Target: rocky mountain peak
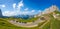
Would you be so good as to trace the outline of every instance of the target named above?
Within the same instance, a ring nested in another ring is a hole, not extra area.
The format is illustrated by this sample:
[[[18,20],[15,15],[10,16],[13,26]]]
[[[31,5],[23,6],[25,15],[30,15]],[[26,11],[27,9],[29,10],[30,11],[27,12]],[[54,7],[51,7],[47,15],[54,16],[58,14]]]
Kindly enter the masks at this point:
[[[50,6],[52,7],[46,8],[43,12],[43,14],[50,13],[50,12],[54,12],[55,10],[59,10],[59,8],[55,5]]]
[[[50,6],[52,7],[47,8],[42,12],[41,12],[37,15],[34,17],[39,16],[41,16],[43,14],[47,14],[55,11],[56,9],[58,12],[59,8],[55,5]]]

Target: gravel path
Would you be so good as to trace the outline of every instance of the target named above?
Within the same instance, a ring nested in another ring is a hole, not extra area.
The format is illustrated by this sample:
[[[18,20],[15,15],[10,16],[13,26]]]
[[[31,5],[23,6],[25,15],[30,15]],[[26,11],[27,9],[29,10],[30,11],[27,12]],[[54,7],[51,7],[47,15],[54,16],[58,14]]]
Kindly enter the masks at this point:
[[[46,20],[41,20],[39,19],[34,22],[28,22],[26,23],[16,22],[16,19],[15,21],[11,20],[7,21],[14,25],[24,27],[35,27],[39,25],[37,24],[45,21]]]

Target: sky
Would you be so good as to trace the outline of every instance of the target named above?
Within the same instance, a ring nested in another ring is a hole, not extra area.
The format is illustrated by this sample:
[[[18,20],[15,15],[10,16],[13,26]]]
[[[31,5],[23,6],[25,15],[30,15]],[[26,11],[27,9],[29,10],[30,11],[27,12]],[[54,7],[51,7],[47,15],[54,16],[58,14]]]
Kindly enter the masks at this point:
[[[28,15],[26,14],[30,15],[33,15],[38,13],[42,11],[44,11],[44,9],[49,7],[53,5],[55,5],[59,7],[60,9],[60,0],[0,0],[0,8],[2,11],[3,16],[8,16],[21,15],[21,14]]]

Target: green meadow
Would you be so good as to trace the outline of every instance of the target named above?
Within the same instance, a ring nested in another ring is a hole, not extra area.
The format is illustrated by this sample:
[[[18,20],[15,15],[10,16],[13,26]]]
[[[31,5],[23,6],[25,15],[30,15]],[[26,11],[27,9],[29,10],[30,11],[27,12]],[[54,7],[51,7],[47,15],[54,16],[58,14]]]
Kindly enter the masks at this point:
[[[50,14],[45,14],[42,16],[47,16],[51,19],[49,19],[44,22],[38,24],[38,26],[34,27],[26,28],[28,27],[21,27],[15,26],[15,25],[8,22],[7,20],[16,20],[20,22],[31,22],[35,21],[39,18],[41,18],[41,16],[39,17],[34,18],[30,18],[26,20],[19,18],[11,18],[13,17],[9,18],[0,18],[0,29],[60,29],[60,17],[60,12],[56,11],[53,13],[59,14],[59,17],[58,15],[59,18],[55,18],[54,18],[52,13]],[[48,20],[49,20],[49,21],[48,22]]]

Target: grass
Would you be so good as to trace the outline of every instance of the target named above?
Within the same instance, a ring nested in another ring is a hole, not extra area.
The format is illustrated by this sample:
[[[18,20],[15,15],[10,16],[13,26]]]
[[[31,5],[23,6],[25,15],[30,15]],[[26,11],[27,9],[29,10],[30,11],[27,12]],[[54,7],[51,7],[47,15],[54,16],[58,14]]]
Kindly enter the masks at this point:
[[[52,21],[52,29],[60,29],[60,21],[56,19],[55,19],[53,23]]]
[[[45,24],[41,29],[50,29],[50,22],[49,22]]]
[[[0,29],[41,29],[38,27],[30,27],[32,28],[20,27],[16,26],[8,22],[7,21],[8,18],[0,18]],[[41,22],[40,24],[42,24]]]
[[[52,17],[51,21],[52,25],[51,23],[51,29],[60,29],[60,20],[56,19]]]
[[[23,27],[19,27],[12,24],[11,24],[5,20],[1,19],[0,20],[0,29],[38,29],[38,27],[29,28]]]
[[[35,21],[39,18],[41,17],[34,18],[30,18],[26,20],[19,18],[0,18],[0,29],[56,29],[60,29],[60,19],[59,21],[60,18],[56,19],[51,15],[53,14],[46,14],[42,16],[48,16],[50,19],[51,20],[47,23],[46,22],[48,21],[43,22],[38,24],[38,26],[29,28],[23,27],[19,27],[12,24],[6,21],[9,20],[18,20],[20,22],[30,22]],[[56,14],[60,14],[60,12],[56,11],[55,12]],[[39,28],[45,23],[46,23],[42,28]]]
[[[41,17],[35,17],[37,18],[32,17],[34,18],[25,19],[19,18],[6,18],[4,19],[11,20],[16,20],[20,22],[33,22],[37,20],[37,19]]]

